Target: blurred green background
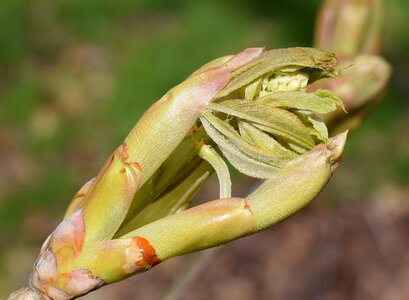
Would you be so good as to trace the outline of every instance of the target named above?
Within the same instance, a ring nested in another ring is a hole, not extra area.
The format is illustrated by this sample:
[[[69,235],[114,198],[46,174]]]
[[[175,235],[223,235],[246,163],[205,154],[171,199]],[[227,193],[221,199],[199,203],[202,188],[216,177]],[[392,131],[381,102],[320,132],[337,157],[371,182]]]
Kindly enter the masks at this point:
[[[321,0],[298,1],[221,0],[195,1],[159,0],[1,0],[0,8],[0,299],[4,299],[11,291],[25,284],[41,243],[58,223],[71,197],[84,182],[93,177],[104,160],[121,141],[146,108],[173,86],[182,80],[200,65],[216,57],[237,52],[247,47],[262,46],[273,48],[292,46],[310,46],[312,42],[315,16]],[[384,101],[359,131],[349,141],[342,165],[331,183],[317,202],[306,214],[324,210],[322,218],[330,218],[348,211],[367,211],[379,207],[380,214],[385,211],[384,204],[394,208],[393,220],[399,224],[396,235],[409,233],[408,187],[409,181],[409,30],[409,2],[398,0],[388,0],[385,9],[386,18],[383,53],[394,69],[394,75]],[[399,278],[407,282],[409,278],[408,256],[403,254],[402,261],[406,268]],[[143,294],[145,298],[156,299],[163,288],[152,288],[152,294]],[[140,294],[118,294],[120,299],[142,299]],[[267,292],[258,299],[283,299],[272,292]],[[214,299],[228,299],[227,295],[214,293],[208,295]],[[245,291],[231,299],[244,299]],[[170,261],[163,272],[169,272],[173,265]],[[335,296],[324,299],[354,299]],[[137,290],[135,284],[122,289]],[[105,293],[100,293],[96,299],[103,299]],[[172,280],[166,277],[163,281],[167,284]],[[303,222],[302,216],[293,222]],[[204,279],[197,291],[206,284]],[[301,295],[310,295],[302,289]],[[203,299],[198,296],[189,299]],[[231,276],[238,278],[234,271]]]

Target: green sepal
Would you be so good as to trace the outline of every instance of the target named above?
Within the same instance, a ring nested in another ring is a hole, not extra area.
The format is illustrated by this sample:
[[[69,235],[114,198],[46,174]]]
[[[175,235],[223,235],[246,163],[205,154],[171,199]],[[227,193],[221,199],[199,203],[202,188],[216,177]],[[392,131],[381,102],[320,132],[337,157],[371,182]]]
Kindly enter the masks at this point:
[[[145,238],[153,247],[159,260],[162,261],[172,257],[220,245],[237,238],[249,234],[255,230],[255,221],[253,217],[252,212],[246,200],[241,198],[226,198],[208,202],[181,212],[158,220],[129,233],[120,239],[124,239],[136,236]]]
[[[256,232],[271,226],[283,220],[297,212],[312,201],[330,179],[340,160],[345,146],[347,135],[347,131],[330,139],[327,145],[323,144],[318,145],[308,152],[287,164],[278,172],[265,181],[252,193],[247,198],[253,212],[256,225]]]
[[[164,163],[160,167],[136,193],[133,201],[122,226],[123,226],[137,215],[148,205],[154,202],[165,193],[170,186],[173,186],[188,176],[194,169],[198,167],[201,162],[199,155],[200,147],[198,144],[203,142],[207,144],[212,144],[211,140],[207,135],[205,131],[202,127],[197,128],[196,126],[191,129],[190,134],[186,136],[183,140]]]
[[[108,159],[93,183],[84,197],[82,209],[86,229],[84,243],[84,247],[95,242],[111,238],[119,228],[130,206],[135,193],[138,189],[142,172],[138,163],[130,161],[127,146],[124,142]]]
[[[202,161],[202,163],[185,179],[179,184],[161,197],[156,201],[149,205],[145,208],[125,225],[121,229],[115,236],[115,238],[119,238],[129,232],[159,219],[175,213],[186,208],[201,187],[212,173],[211,166],[207,163]]]

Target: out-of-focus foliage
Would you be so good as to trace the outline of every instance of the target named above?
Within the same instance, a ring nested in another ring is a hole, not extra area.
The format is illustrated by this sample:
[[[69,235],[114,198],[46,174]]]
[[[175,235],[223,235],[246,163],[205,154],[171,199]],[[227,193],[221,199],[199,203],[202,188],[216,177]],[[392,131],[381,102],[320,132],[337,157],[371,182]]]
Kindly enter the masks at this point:
[[[168,89],[178,83],[201,64],[213,58],[238,51],[249,46],[266,46],[270,48],[312,45],[315,15],[321,0],[295,1],[228,0],[224,1],[138,0],[3,0],[0,4],[0,260],[0,299],[24,283],[40,244],[59,221],[71,197],[82,183],[94,176],[106,157],[120,142],[145,109]],[[409,77],[409,2],[398,0],[387,0],[386,5],[384,53],[394,68],[394,76],[385,100],[359,131],[350,139],[342,167],[322,198],[343,205],[347,202],[371,199],[386,185],[402,189],[409,184],[409,86],[407,82]],[[16,259],[20,261],[19,267],[15,265]]]

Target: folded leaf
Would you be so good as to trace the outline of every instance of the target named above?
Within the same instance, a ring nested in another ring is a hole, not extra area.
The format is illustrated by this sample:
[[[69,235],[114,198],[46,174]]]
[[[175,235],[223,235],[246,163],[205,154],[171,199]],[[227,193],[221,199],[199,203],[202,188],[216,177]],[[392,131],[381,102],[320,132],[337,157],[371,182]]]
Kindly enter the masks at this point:
[[[214,111],[223,113],[240,118],[240,119],[249,121],[253,123],[262,125],[268,128],[268,131],[304,148],[309,149],[315,146],[314,140],[310,136],[308,128],[303,123],[295,114],[286,110],[255,102],[246,100],[229,100],[219,103],[213,103],[208,106],[208,108]]]
[[[341,100],[337,97],[329,90],[318,90],[313,93],[307,93],[299,91],[293,92],[276,92],[267,94],[267,95],[256,100],[257,102],[270,105],[274,107],[285,108],[292,108],[312,111],[312,112],[325,114],[333,111],[340,107],[345,110],[344,106]]]
[[[278,72],[293,72],[298,70],[302,70],[309,75],[309,83],[313,82],[319,79],[327,77],[333,77],[337,75],[335,68],[337,61],[333,53],[317,49],[309,48],[289,48],[285,49],[278,49],[267,51],[242,67],[237,69],[231,74],[232,78],[225,88],[222,89],[216,94],[215,99],[222,98],[258,79],[267,74]]]
[[[319,117],[308,111],[303,110],[299,110],[295,112],[300,118],[302,120],[306,123],[311,125],[312,129],[311,134],[315,136],[319,141],[326,142],[328,141],[328,130],[323,120],[322,121]]]
[[[292,159],[298,156],[297,154],[281,145],[278,141],[266,133],[247,122],[241,121],[238,122],[240,134],[244,140],[253,145],[259,149],[267,152],[273,155],[276,155],[282,157],[287,157]]]
[[[278,169],[280,168],[285,161],[290,158],[280,157],[264,152],[248,143],[235,131],[233,127],[226,122],[219,119],[209,112],[206,112],[201,120],[204,127],[209,136],[214,140],[224,155],[234,167],[242,173],[255,178],[267,178]]]

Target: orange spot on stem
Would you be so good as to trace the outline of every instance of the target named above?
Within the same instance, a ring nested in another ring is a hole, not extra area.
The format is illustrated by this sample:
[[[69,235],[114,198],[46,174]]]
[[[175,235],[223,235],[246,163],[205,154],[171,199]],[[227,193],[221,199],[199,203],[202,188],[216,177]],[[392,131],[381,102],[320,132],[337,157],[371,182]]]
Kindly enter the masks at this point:
[[[122,143],[120,147],[123,149],[121,149],[122,151],[122,157],[123,159],[127,159],[129,156],[127,147],[126,143]]]
[[[141,171],[142,169],[139,163],[137,162],[133,162],[131,163],[130,163],[136,170]]]
[[[153,266],[159,263],[160,263],[160,261],[157,257],[156,253],[154,249],[149,243],[147,240],[141,237],[134,237],[133,240],[136,244],[141,250],[143,258],[143,262],[137,262],[138,265],[142,263],[143,264],[144,263],[150,266]]]
[[[244,208],[250,212],[252,215],[253,213],[253,211],[250,205],[246,199],[244,202]]]

